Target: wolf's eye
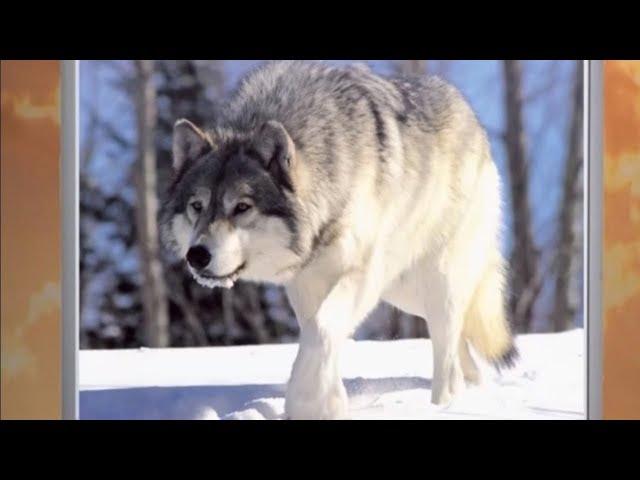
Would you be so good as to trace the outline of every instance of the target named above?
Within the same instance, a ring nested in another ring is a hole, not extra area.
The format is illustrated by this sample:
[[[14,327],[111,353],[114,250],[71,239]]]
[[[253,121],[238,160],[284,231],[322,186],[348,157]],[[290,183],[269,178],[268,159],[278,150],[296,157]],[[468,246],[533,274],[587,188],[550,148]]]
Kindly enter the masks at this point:
[[[202,211],[203,207],[202,202],[198,200],[191,202],[190,206],[194,211],[195,212],[199,214]]]
[[[252,207],[248,204],[244,202],[239,202],[235,207],[233,212],[233,216],[241,214],[247,211]]]

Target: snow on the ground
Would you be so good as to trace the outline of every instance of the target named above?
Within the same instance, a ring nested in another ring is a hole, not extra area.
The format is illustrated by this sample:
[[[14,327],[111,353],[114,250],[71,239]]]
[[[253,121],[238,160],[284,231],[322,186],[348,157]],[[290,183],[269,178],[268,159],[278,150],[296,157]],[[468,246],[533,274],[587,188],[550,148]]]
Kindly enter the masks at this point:
[[[351,419],[584,419],[585,378],[584,331],[578,329],[558,334],[531,334],[517,337],[521,360],[515,369],[499,373],[487,364],[482,365],[483,385],[468,388],[447,407],[437,407],[430,403],[432,369],[432,346],[429,340],[420,339],[389,341],[350,341],[343,356],[342,373],[350,399]],[[297,349],[295,344],[253,346],[123,350],[80,351],[80,417],[84,419],[279,419],[283,417],[285,387]]]

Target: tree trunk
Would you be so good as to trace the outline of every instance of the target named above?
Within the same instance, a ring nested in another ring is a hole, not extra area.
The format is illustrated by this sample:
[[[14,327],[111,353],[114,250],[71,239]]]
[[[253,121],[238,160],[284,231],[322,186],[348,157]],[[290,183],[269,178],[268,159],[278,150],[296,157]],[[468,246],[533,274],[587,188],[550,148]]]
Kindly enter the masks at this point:
[[[577,61],[573,90],[572,115],[568,136],[568,147],[565,165],[563,188],[563,199],[560,207],[559,230],[557,256],[557,279],[552,317],[552,323],[554,331],[563,331],[571,328],[578,308],[579,286],[571,283],[576,277],[575,273],[580,259],[580,232],[576,232],[576,225],[580,223],[580,211],[582,204],[581,176],[580,174],[583,162],[582,153],[583,92],[582,79],[582,61]]]
[[[257,343],[269,343],[271,339],[266,327],[265,315],[262,309],[261,300],[261,291],[257,285],[245,284],[243,290],[247,305],[245,308],[245,313],[247,320],[256,339]]]
[[[163,267],[160,259],[157,217],[158,208],[157,185],[157,173],[155,149],[156,105],[156,92],[153,82],[154,61],[146,60],[135,61],[137,77],[138,95],[137,113],[139,157],[136,165],[137,225],[141,262],[141,270],[143,274],[142,295],[144,314],[144,325],[145,343],[150,347],[169,347],[169,325],[167,293],[163,275]]]
[[[505,140],[508,158],[508,167],[510,176],[514,242],[510,263],[511,287],[511,294],[510,308],[514,325],[519,331],[530,332],[533,318],[533,307],[540,290],[542,282],[540,276],[538,260],[539,254],[535,246],[533,237],[531,208],[529,202],[529,175],[525,133],[523,123],[522,80],[522,67],[520,61],[508,60],[503,62],[505,85],[505,97],[506,125]]]

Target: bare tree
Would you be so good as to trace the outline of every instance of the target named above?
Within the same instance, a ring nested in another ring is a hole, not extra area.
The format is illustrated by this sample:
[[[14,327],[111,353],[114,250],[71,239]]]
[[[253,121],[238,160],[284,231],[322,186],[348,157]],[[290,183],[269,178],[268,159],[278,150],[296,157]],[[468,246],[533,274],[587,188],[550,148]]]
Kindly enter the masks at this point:
[[[169,322],[167,293],[160,254],[157,217],[158,207],[156,158],[155,149],[155,130],[157,118],[156,109],[156,91],[153,81],[154,62],[149,60],[135,61],[138,92],[137,101],[138,151],[138,160],[135,165],[136,175],[137,211],[136,209],[138,242],[141,258],[141,267],[143,275],[142,293],[144,317],[144,332],[146,344],[151,347],[169,347]]]
[[[506,119],[505,143],[507,152],[510,181],[514,244],[510,261],[511,291],[510,308],[514,325],[520,331],[530,331],[533,317],[533,307],[543,284],[539,269],[539,252],[534,244],[531,207],[529,201],[529,163],[523,119],[522,64],[515,60],[504,60],[503,69],[505,83],[504,96]]]
[[[582,61],[577,61],[573,88],[572,103],[572,114],[568,133],[567,152],[565,163],[563,186],[563,195],[560,211],[558,227],[559,232],[558,239],[556,263],[556,285],[553,309],[551,318],[554,331],[562,331],[571,328],[577,311],[579,298],[578,285],[571,281],[577,278],[576,271],[580,260],[579,256],[581,248],[581,236],[579,231],[580,225],[580,212],[582,205],[582,192],[581,171],[583,163],[582,152],[583,92],[582,73]]]

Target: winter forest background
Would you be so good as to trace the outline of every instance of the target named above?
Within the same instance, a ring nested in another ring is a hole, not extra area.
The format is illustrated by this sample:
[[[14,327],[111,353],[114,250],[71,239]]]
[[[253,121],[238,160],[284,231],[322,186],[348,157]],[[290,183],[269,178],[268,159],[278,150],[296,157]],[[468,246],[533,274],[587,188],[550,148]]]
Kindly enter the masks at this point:
[[[181,262],[177,262],[159,244],[156,216],[158,205],[171,174],[171,134],[174,121],[184,116],[200,126],[215,116],[220,104],[246,72],[263,61],[81,61],[80,70],[80,217],[81,349],[253,344],[296,341],[297,324],[281,288],[240,282],[231,290],[203,288],[193,281]],[[582,64],[576,61],[506,61],[381,60],[363,62],[382,75],[424,72],[439,75],[461,89],[490,135],[493,155],[503,178],[505,221],[503,250],[510,263],[509,300],[510,319],[517,333],[561,331],[582,325],[582,185]],[[359,339],[389,339],[428,336],[426,323],[382,304],[354,335]],[[343,64],[354,62],[342,60],[328,63]]]

